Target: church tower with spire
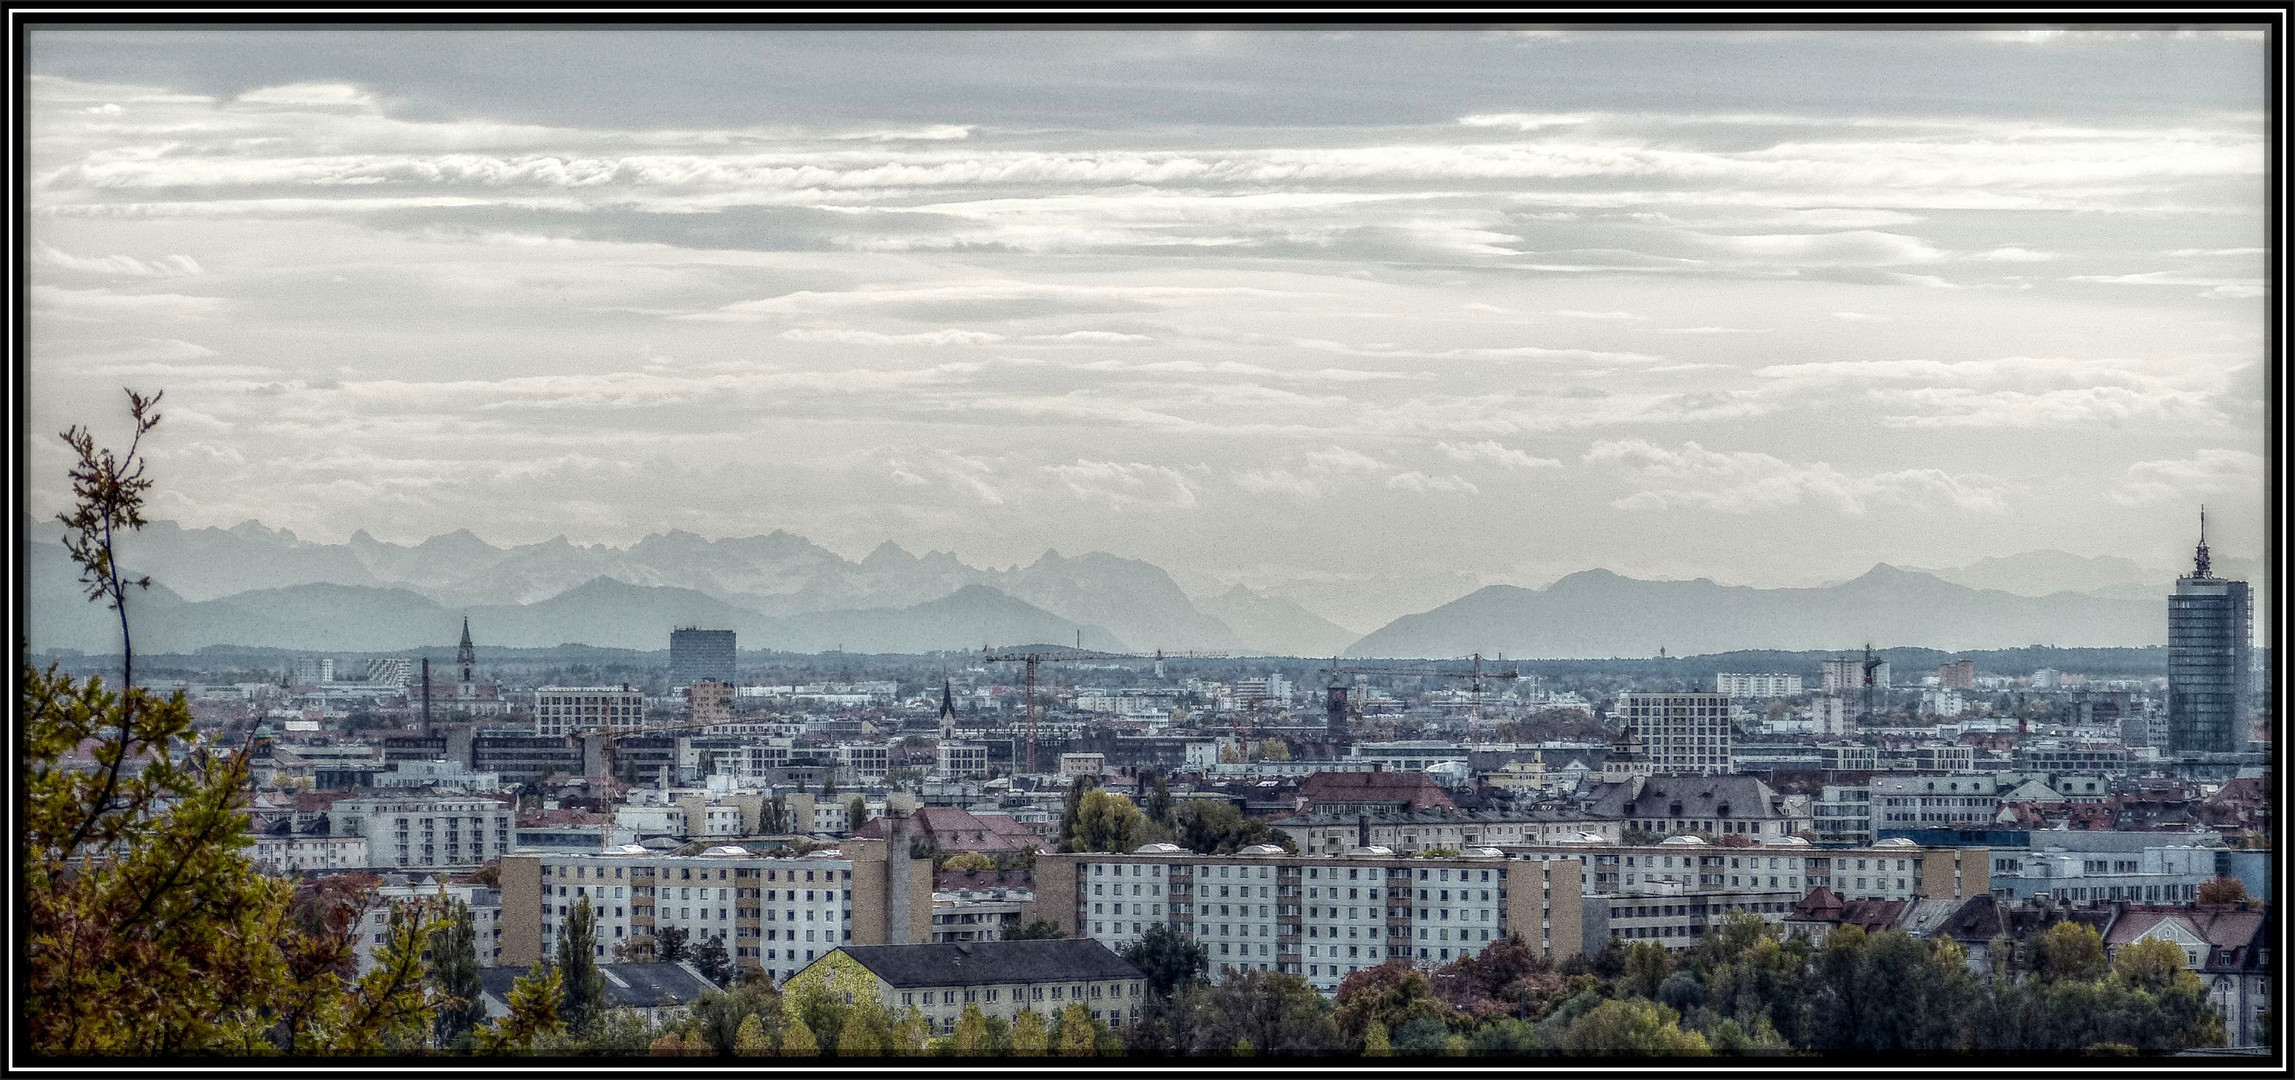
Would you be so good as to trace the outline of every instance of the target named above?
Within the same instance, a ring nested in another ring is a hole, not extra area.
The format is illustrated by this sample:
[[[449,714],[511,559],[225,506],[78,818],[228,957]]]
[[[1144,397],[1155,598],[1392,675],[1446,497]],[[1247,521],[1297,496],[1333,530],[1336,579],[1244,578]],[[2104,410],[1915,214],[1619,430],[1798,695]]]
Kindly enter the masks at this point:
[[[457,652],[458,680],[458,696],[465,700],[473,698],[476,692],[475,652],[471,638],[468,618],[465,614]]]
[[[944,676],[943,697],[938,714],[939,730],[939,738],[944,742],[956,739],[956,711],[953,701],[952,688],[948,679]]]
[[[1604,782],[1626,782],[1637,777],[1646,779],[1653,773],[1653,765],[1641,742],[1637,731],[1629,718],[1625,723],[1609,755],[1604,762],[1598,778]]]

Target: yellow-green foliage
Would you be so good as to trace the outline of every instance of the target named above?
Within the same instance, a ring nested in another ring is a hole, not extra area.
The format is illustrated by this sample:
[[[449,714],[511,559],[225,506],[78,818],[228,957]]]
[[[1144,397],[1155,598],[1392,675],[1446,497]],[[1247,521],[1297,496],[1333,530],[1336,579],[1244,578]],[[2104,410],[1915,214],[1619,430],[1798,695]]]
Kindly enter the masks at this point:
[[[197,732],[182,693],[163,698],[134,685],[129,615],[148,580],[128,580],[114,560],[114,539],[141,527],[144,496],[151,486],[139,442],[159,424],[158,397],[129,392],[135,437],[124,456],[102,448],[76,425],[62,436],[76,462],[69,472],[74,508],[59,517],[87,598],[116,613],[121,627],[121,693],[102,680],[22,668],[17,715],[22,784],[17,823],[21,941],[14,1006],[32,1054],[178,1057],[212,1053],[358,1054],[410,1050],[428,1040],[436,1009],[421,956],[444,921],[427,908],[394,924],[370,976],[342,978],[357,923],[338,902],[316,920],[296,920],[292,884],[259,874],[247,855],[249,748],[216,745]]]
[[[1014,1018],[1011,1037],[1013,1055],[1020,1057],[1041,1057],[1049,1054],[1048,1034],[1044,1018],[1032,1009],[1024,1009]]]
[[[1083,1004],[1070,1004],[1062,1011],[1059,1035],[1059,1055],[1064,1056],[1093,1056],[1097,1051],[1095,1026],[1089,1011]]]
[[[837,949],[792,975],[782,986],[784,998],[796,998],[812,987],[827,994],[830,1000],[843,1004],[880,999],[882,981],[842,949]]]
[[[762,1020],[758,1014],[752,1013],[742,1019],[737,1032],[734,1050],[735,1056],[746,1057],[772,1056],[773,1048],[766,1034]]]

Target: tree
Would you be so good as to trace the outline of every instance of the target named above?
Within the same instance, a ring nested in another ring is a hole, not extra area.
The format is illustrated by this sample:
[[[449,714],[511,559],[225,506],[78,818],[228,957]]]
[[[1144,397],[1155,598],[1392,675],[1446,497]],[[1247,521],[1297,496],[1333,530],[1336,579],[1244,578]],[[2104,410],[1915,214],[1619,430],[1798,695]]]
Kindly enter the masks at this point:
[[[469,1042],[472,1032],[485,1018],[473,915],[465,902],[456,900],[441,935],[433,944],[434,962],[429,976],[440,997],[434,1035],[436,1045],[443,1048],[461,1047]]]
[[[2100,934],[2083,924],[2065,919],[2050,927],[2038,940],[2034,968],[2043,979],[2053,981],[2066,979],[2092,981],[2103,976],[2109,967]]]
[[[1676,1011],[1650,1001],[1639,999],[1606,1000],[1570,1023],[1561,1031],[1557,1046],[1572,1055],[1623,1055],[1646,1056],[1703,1055],[1711,1053],[1705,1037],[1700,1034],[1680,1029]]]
[[[800,1016],[791,1015],[786,1022],[780,1042],[780,1057],[820,1057],[821,1050],[815,1035]]]
[[[985,1016],[975,1005],[968,1003],[958,1017],[949,1045],[950,1052],[959,1056],[979,1056],[986,1052],[987,1046]]]
[[[1296,974],[1235,970],[1215,986],[1196,985],[1183,992],[1194,1051],[1213,1054],[1245,1038],[1263,1052],[1288,1056],[1345,1052],[1350,1043],[1333,1021],[1332,1005],[1302,977]]]
[[[734,966],[721,937],[707,936],[695,953],[692,965],[710,982],[722,985],[731,977]]]
[[[1070,1004],[1062,1011],[1059,1035],[1059,1055],[1065,1057],[1082,1057],[1095,1056],[1097,1049],[1095,1023],[1086,1007],[1081,1004]]]
[[[1149,824],[1144,814],[1136,808],[1128,797],[1098,789],[1085,793],[1079,805],[1074,840],[1075,850],[1098,852],[1129,852],[1143,843]]]
[[[2199,886],[2196,895],[2197,902],[2204,904],[2233,904],[2247,901],[2249,895],[2242,881],[2236,878],[2225,876],[2218,877]]]
[[[1172,825],[1173,802],[1166,776],[1161,770],[1154,770],[1143,810],[1152,821],[1168,826]]]
[[[1292,760],[1288,746],[1283,740],[1276,738],[1267,738],[1260,744],[1258,756],[1260,760],[1276,762],[1287,762]]]
[[[1071,780],[1070,788],[1064,800],[1062,821],[1058,841],[1059,850],[1066,853],[1081,850],[1074,844],[1083,798],[1090,789],[1089,778],[1079,775]]]
[[[772,1056],[773,1044],[766,1034],[761,1016],[753,1013],[743,1017],[737,1030],[734,1048],[734,1056],[747,1057]]]
[[[887,1008],[873,996],[867,996],[855,1002],[850,1008],[840,1029],[835,1045],[836,1055],[842,1057],[873,1057],[887,1054],[893,1041],[895,1021]]]
[[[856,794],[847,801],[846,808],[848,816],[848,830],[856,832],[869,820],[867,808],[864,797]]]
[[[1526,1056],[1544,1051],[1546,1047],[1538,1037],[1534,1025],[1525,1020],[1509,1017],[1501,1017],[1483,1024],[1465,1037],[1466,1051],[1479,1056]]]
[[[1404,959],[1396,958],[1374,967],[1351,973],[1341,981],[1334,996],[1336,1029],[1351,1046],[1365,1044],[1370,1026],[1375,1023],[1388,1032],[1399,1050],[1404,1028],[1414,1019],[1428,1019],[1438,1024],[1445,1023],[1450,1010],[1436,995],[1431,978]]]
[[[656,927],[654,935],[655,958],[657,962],[674,963],[687,959],[689,932],[681,926],[668,925]]]
[[[579,1032],[565,1032],[538,1045],[537,1052],[547,1054],[582,1053],[624,1056],[649,1053],[662,1032],[642,1012],[626,1007],[605,1009],[594,1016],[588,1026]],[[687,1039],[698,1040],[699,1034],[688,1034]]]
[[[724,991],[705,990],[691,1007],[691,1022],[695,1031],[719,1053],[737,1053],[741,1030],[750,1018],[755,1018],[769,1046],[775,1042],[783,1022],[782,998],[768,979],[741,980]]]
[[[116,560],[115,540],[145,525],[141,510],[151,486],[139,444],[160,423],[159,396],[130,392],[134,436],[124,457],[98,447],[92,434],[75,425],[61,435],[76,460],[69,473],[74,508],[58,517],[86,595],[116,614],[121,636],[120,688],[22,666],[18,709],[23,786],[18,807],[20,946],[16,1009],[31,1053],[175,1056],[213,1052],[368,1053],[411,1046],[427,1036],[434,1014],[421,957],[439,923],[434,911],[396,921],[370,975],[350,980],[352,918],[314,925],[296,919],[293,886],[259,874],[245,854],[251,745],[230,749],[197,734],[182,694],[161,697],[134,683],[128,596],[149,586],[148,578],[126,579]],[[80,767],[66,755],[85,755],[94,767]]]
[[[900,1056],[917,1056],[925,1053],[929,1042],[929,1023],[919,1008],[911,1006],[904,1013],[894,1030],[891,1053]]]
[[[477,1030],[476,1044],[481,1052],[491,1054],[525,1053],[537,1042],[561,1030],[563,1025],[559,1010],[563,987],[559,970],[536,962],[527,974],[515,980],[508,998],[508,1014]]]
[[[1138,940],[1122,949],[1120,955],[1144,974],[1148,998],[1166,998],[1186,986],[1202,980],[1209,967],[1209,947],[1171,929],[1164,922],[1151,923]]]
[[[1190,799],[1176,806],[1170,814],[1175,841],[1185,847],[1206,854],[1232,853],[1248,845],[1270,842],[1270,830],[1265,820],[1248,818],[1233,804],[1224,800]]]
[[[963,852],[951,856],[944,865],[944,869],[965,872],[987,872],[995,869],[995,861],[986,855],[976,852]]]
[[[1386,1026],[1374,1020],[1367,1026],[1363,1054],[1367,1057],[1386,1057],[1394,1055]]]
[[[1013,1055],[1017,1057],[1046,1057],[1050,1049],[1043,1017],[1032,1009],[1023,1009],[1013,1020],[1011,1038]]]
[[[595,912],[587,897],[582,897],[574,906],[566,922],[561,929],[556,951],[556,966],[561,974],[564,995],[561,1011],[568,1027],[577,1030],[584,1028],[592,1015],[606,1007],[606,982],[596,963],[597,950]]]

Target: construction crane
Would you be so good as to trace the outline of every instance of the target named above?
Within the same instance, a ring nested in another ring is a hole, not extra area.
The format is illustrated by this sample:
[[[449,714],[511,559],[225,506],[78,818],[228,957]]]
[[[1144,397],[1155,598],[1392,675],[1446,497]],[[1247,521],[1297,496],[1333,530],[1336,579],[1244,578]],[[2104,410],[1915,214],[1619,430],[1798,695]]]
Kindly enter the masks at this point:
[[[1038,665],[1042,663],[1079,662],[1098,660],[1150,660],[1160,662],[1167,657],[1221,658],[1225,653],[1185,652],[1168,653],[1159,649],[1150,654],[1119,653],[1050,646],[1052,652],[1040,647],[999,650],[984,645],[984,661],[991,663],[1021,663],[1025,665],[1026,706],[1025,768],[1028,773],[1036,772],[1035,749],[1037,736],[1038,710],[1035,692]]]
[[[1471,681],[1473,707],[1476,718],[1483,717],[1482,682],[1487,679],[1512,680],[1522,677],[1517,670],[1484,671],[1482,657],[1477,653],[1470,657],[1458,659],[1471,661],[1471,667],[1465,671],[1426,667],[1382,667],[1344,666],[1336,656],[1323,671],[1332,677],[1327,705],[1330,735],[1344,739],[1347,686],[1344,681],[1348,675],[1375,675],[1405,677],[1465,678]]]

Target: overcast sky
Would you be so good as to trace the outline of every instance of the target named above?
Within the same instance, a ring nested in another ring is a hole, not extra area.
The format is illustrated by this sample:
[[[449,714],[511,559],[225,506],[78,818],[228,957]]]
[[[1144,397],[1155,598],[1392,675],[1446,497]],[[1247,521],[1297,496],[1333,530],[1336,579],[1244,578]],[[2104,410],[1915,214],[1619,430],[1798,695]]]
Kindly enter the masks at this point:
[[[30,509],[61,506],[63,425],[121,432],[120,385],[167,389],[154,515],[200,527],[257,519],[331,542],[360,529],[400,542],[465,527],[494,542],[626,542],[673,527],[718,537],[790,529],[855,558],[884,540],[991,565],[1096,549],[1162,563],[1192,589],[1455,572],[1532,586],[1585,567],[1775,587],[1844,579],[1878,562],[1937,567],[2041,548],[2183,565],[2203,497],[2218,553],[2260,557],[2264,533],[2268,47],[2259,33],[1860,29],[1854,32],[1447,31],[893,32],[751,29],[636,32],[34,30],[30,35]]]

